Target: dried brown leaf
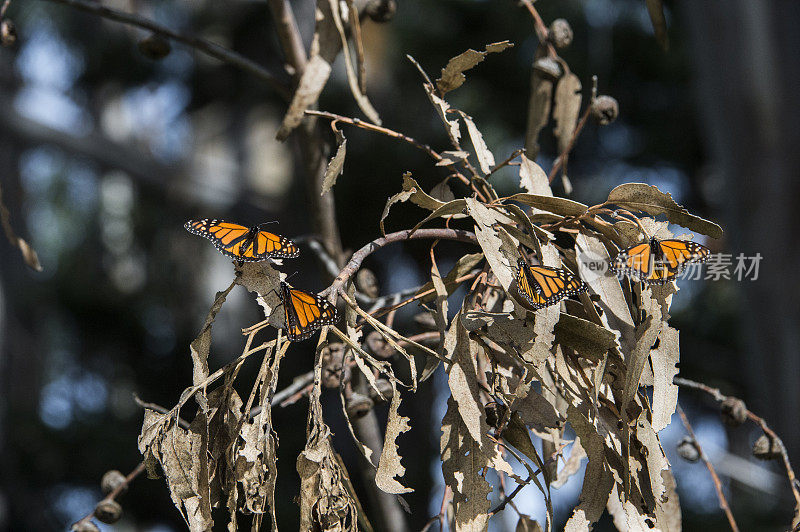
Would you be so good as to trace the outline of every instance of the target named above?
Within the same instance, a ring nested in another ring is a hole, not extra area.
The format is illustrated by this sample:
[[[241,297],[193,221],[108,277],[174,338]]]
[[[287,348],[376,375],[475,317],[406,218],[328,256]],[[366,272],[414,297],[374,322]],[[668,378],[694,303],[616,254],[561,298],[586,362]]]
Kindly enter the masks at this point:
[[[409,418],[399,415],[398,410],[400,403],[400,394],[393,383],[393,394],[390,406],[384,443],[375,479],[377,486],[382,490],[388,493],[397,494],[412,492],[413,489],[405,487],[394,478],[404,476],[405,468],[401,464],[401,460],[396,442],[397,437],[401,434],[410,430]]]
[[[547,174],[544,171],[537,163],[527,157],[525,153],[520,158],[520,168],[519,173],[520,183],[520,187],[528,193],[532,195],[545,196],[553,196],[552,190],[550,186]]]
[[[587,457],[587,455],[580,442],[580,438],[576,438],[572,445],[569,457],[561,470],[558,471],[556,478],[551,485],[557,489],[562,487],[569,479],[572,476],[579,471],[583,459]]]
[[[190,349],[193,365],[193,384],[197,386],[208,378],[209,372],[208,362],[207,361],[209,353],[211,341],[211,327],[227,296],[236,284],[232,283],[226,290],[219,292],[215,295],[215,300],[207,316],[203,327],[199,335],[190,343]]]
[[[521,193],[510,196],[506,199],[509,201],[517,201],[526,205],[545,211],[554,213],[563,216],[575,216],[585,213],[589,206],[572,200],[550,196]]]
[[[446,128],[447,133],[453,145],[457,147],[461,137],[460,122],[456,119],[451,120],[448,116],[450,109],[450,105],[442,98],[438,94],[432,85],[425,83],[424,86],[426,93]]]
[[[448,401],[448,408],[442,420],[441,453],[442,469],[445,483],[452,488],[456,530],[460,531],[483,532],[488,524],[490,504],[487,498],[493,489],[481,473],[486,464],[486,459],[482,455],[479,444],[471,437],[460,413],[457,402],[451,397]]]
[[[538,138],[541,131],[547,124],[549,120],[554,87],[553,79],[535,68],[532,70],[531,83],[531,91],[529,99],[525,144],[525,150],[528,158],[535,159],[539,152]],[[542,192],[536,192],[538,195]]]
[[[657,432],[668,426],[677,406],[678,392],[678,386],[673,383],[673,379],[678,373],[677,363],[679,362],[679,331],[666,325],[660,333],[658,347],[654,349],[650,353],[654,376],[652,425],[653,429]]]
[[[669,40],[667,30],[666,18],[665,18],[663,2],[662,0],[646,0],[646,5],[654,30],[656,39],[661,47],[666,51],[669,47]]]
[[[432,188],[430,192],[430,196],[438,200],[446,203],[455,200],[455,196],[446,179],[441,182]]]
[[[343,167],[346,155],[346,139],[340,130],[336,130],[337,144],[337,150],[335,154],[330,160],[326,169],[322,185],[321,195],[323,195],[327,192],[334,186],[339,175],[343,174]]]
[[[451,58],[445,68],[442,69],[442,73],[440,78],[436,80],[436,85],[439,92],[442,95],[461,86],[466,79],[463,73],[472,68],[484,60],[489,53],[497,53],[513,46],[508,40],[490,44],[485,47],[485,51],[482,52],[470,49],[455,57]]]
[[[519,519],[515,528],[515,532],[542,532],[542,528],[537,521],[532,519],[528,516],[520,513]]]
[[[454,164],[460,162],[464,160],[468,157],[469,153],[463,150],[452,150],[450,151],[444,151],[440,153],[442,159],[437,162],[435,166],[446,166]]]
[[[490,173],[491,167],[495,165],[495,160],[493,155],[487,146],[480,131],[479,131],[472,118],[463,112],[459,112],[467,127],[467,130],[469,135],[482,172],[486,175]]]
[[[585,532],[591,529],[592,525],[600,518],[605,508],[614,480],[606,464],[605,455],[605,446],[603,438],[588,418],[571,405],[568,411],[568,419],[587,454],[589,461],[586,469],[580,498],[580,502],[565,525],[564,532]]]
[[[624,410],[630,401],[636,395],[643,372],[652,348],[659,336],[664,325],[661,316],[660,308],[654,305],[643,305],[645,309],[649,307],[649,311],[645,318],[635,329],[636,344],[631,352],[627,354],[626,360],[627,370],[624,385],[620,410]],[[643,298],[647,297],[646,292],[642,291]]]
[[[577,255],[578,273],[590,288],[590,292],[596,294],[600,297],[599,304],[603,311],[603,320],[610,330],[617,331],[621,334],[621,342],[625,351],[631,350],[635,342],[634,333],[634,322],[624,293],[619,280],[608,268],[610,257],[605,247],[596,236],[581,232],[576,238],[575,250]],[[592,264],[603,265],[602,269],[590,267]]]
[[[657,187],[641,183],[627,183],[616,187],[609,193],[608,202],[630,210],[648,213],[653,216],[664,214],[670,222],[714,238],[720,238],[723,232],[720,226],[712,222],[690,214],[685,208],[675,202],[670,193],[661,192]]]
[[[556,125],[554,129],[554,133],[558,140],[559,153],[565,152],[570,143],[573,133],[575,129],[580,111],[581,99],[581,82],[575,74],[568,72],[563,75],[559,80],[556,86],[554,99],[555,103],[553,111],[553,115]]]
[[[284,141],[289,135],[304,119],[306,110],[312,107],[317,101],[331,73],[331,64],[317,54],[309,59],[277,134],[276,139]]]
[[[555,337],[558,344],[568,347],[587,358],[595,362],[600,361],[610,349],[618,349],[619,345],[615,334],[607,329],[589,321],[562,312],[554,329]]]

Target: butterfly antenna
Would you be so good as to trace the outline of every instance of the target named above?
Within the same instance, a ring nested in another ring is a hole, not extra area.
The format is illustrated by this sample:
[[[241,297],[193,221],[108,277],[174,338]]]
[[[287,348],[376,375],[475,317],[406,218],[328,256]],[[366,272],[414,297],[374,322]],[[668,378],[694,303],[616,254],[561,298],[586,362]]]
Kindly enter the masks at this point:
[[[274,224],[279,224],[279,221],[277,220],[273,220],[271,221],[263,222],[258,224],[256,227],[260,228],[265,225]]]

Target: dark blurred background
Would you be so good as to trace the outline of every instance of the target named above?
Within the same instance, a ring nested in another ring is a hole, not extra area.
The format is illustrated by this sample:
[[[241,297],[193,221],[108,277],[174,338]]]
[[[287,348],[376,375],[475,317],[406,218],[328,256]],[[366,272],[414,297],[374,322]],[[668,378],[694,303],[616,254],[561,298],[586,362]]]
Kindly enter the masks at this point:
[[[136,48],[147,33],[43,0],[14,0],[7,13],[19,30],[17,45],[0,49],[0,183],[14,229],[37,249],[44,271],[33,273],[4,238],[0,244],[0,526],[9,530],[61,530],[90,511],[100,498],[99,479],[108,469],[132,470],[141,459],[136,446],[142,415],[131,396],[170,407],[192,379],[188,343],[198,332],[216,291],[226,288],[234,274],[231,263],[181,226],[188,217],[218,217],[249,224],[278,219],[277,232],[295,237],[311,232],[304,183],[289,146],[273,140],[286,105],[264,82],[179,44],[160,62],[144,57]],[[758,281],[683,281],[671,320],[681,331],[681,373],[741,397],[782,435],[796,464],[799,460],[800,286],[796,278],[800,153],[799,149],[800,2],[738,0],[665,2],[671,49],[665,52],[657,45],[643,0],[538,1],[536,5],[546,23],[563,16],[573,26],[575,41],[561,53],[587,89],[596,73],[601,91],[619,100],[621,118],[607,127],[590,124],[580,137],[568,167],[575,200],[600,202],[615,185],[636,180],[656,185],[695,213],[722,223],[726,238],[706,243],[718,252],[763,256]],[[523,145],[532,61],[537,43],[530,16],[513,1],[402,0],[390,24],[364,23],[369,93],[386,126],[445,150],[447,139],[422,89],[418,72],[404,57],[411,53],[434,78],[450,56],[506,38],[517,45],[469,71],[467,84],[450,94],[450,102],[473,116],[499,162]],[[715,405],[691,390],[679,394],[703,446],[717,467],[742,530],[785,530],[793,508],[785,475],[774,463],[757,462],[748,452],[758,433],[751,425],[729,430],[720,422]],[[398,191],[405,170],[428,189],[445,177],[410,145],[349,128],[346,168],[334,191],[343,244],[352,251],[375,237],[386,197]],[[106,3],[222,44],[262,64],[279,69],[283,57],[264,1],[115,0]],[[411,508],[410,529],[418,530],[438,511],[442,490],[437,443],[444,400],[441,379],[434,378],[403,404],[414,429],[400,439]],[[686,530],[728,530],[706,469],[678,458],[674,445],[685,434],[676,416],[660,437],[676,472]],[[279,524],[289,530],[297,528],[295,460],[305,441],[302,426],[308,402],[302,401],[273,413],[279,438]],[[119,530],[170,531],[185,527],[162,481],[139,478],[121,500],[125,513]],[[237,287],[216,320],[210,364],[217,368],[239,354],[244,344],[240,329],[261,320],[256,302]],[[369,260],[385,294],[421,282],[428,267],[426,244],[387,247]],[[357,117],[340,59],[320,102],[321,109]],[[325,396],[336,445],[350,466],[357,464],[355,451],[338,414],[338,398]],[[282,369],[279,389],[312,367],[311,344],[294,346]],[[287,265],[305,289],[322,289],[327,283],[307,247],[303,259]],[[581,477],[575,477],[555,497],[562,525],[579,494]],[[526,488],[516,500],[519,510],[541,519],[545,511],[535,489]],[[399,206],[386,223],[389,229],[402,229],[420,218],[420,211]],[[313,31],[313,2],[292,2],[307,40]],[[557,153],[551,127],[544,129],[539,163],[548,169]],[[507,167],[492,179],[502,194],[515,191],[516,169]],[[494,530],[512,530],[517,518],[511,509],[491,521]],[[245,394],[258,366],[250,360],[239,377]],[[441,246],[441,269],[449,267],[458,247]],[[409,332],[415,327],[405,312],[398,325]],[[614,529],[606,516],[596,530]]]

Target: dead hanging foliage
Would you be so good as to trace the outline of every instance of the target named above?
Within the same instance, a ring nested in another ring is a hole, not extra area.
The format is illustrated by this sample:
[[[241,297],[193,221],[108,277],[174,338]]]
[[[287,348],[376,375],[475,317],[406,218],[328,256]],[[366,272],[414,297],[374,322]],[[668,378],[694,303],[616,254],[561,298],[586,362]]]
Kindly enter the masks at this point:
[[[347,152],[341,125],[363,127],[411,144],[431,156],[430,172],[423,178],[403,173],[399,191],[387,199],[376,230],[381,235],[356,252],[322,296],[344,304],[344,322],[321,328],[312,376],[299,387],[290,386],[290,400],[308,397],[307,442],[295,465],[300,479],[299,507],[301,530],[348,531],[372,529],[331,441],[331,432],[322,417],[322,387],[336,388],[353,443],[375,471],[375,487],[396,497],[414,490],[405,477],[402,437],[415,422],[400,409],[440,366],[446,375],[448,406],[441,423],[440,452],[442,473],[453,499],[443,501],[442,519],[457,531],[485,531],[492,516],[503,510],[524,485],[535,485],[548,509],[543,525],[520,513],[517,530],[553,530],[552,490],[560,488],[586,464],[579,503],[570,512],[565,531],[588,532],[606,510],[622,530],[680,531],[681,520],[674,479],[659,438],[677,408],[676,378],[680,360],[678,333],[669,323],[669,309],[677,291],[674,281],[658,287],[615,276],[608,267],[612,256],[649,237],[670,238],[669,222],[717,239],[723,232],[717,224],[693,215],[655,186],[632,182],[612,189],[605,201],[592,206],[554,195],[547,175],[535,161],[538,136],[552,116],[563,162],[580,132],[579,111],[596,97],[582,98],[580,80],[543,42],[534,68],[526,147],[499,165],[477,122],[445,98],[466,81],[465,73],[493,53],[512,47],[506,40],[451,58],[434,84],[418,64],[424,91],[450,142],[441,152],[400,133],[331,114],[317,113],[334,121],[339,147],[328,165],[322,194],[334,188]],[[284,275],[267,262],[238,265],[233,285],[218,294],[199,336],[190,346],[195,379],[167,413],[146,410],[139,445],[151,474],[163,474],[175,505],[193,531],[211,528],[213,507],[228,508],[230,530],[236,530],[236,512],[252,514],[255,530],[266,516],[275,531],[276,452],[279,430],[298,430],[294,427],[274,427],[271,417],[281,359],[291,346],[280,330],[286,326],[279,288]],[[429,283],[383,297],[358,293],[352,281],[366,256],[385,245],[417,238],[450,239],[468,243],[450,271],[442,276],[432,244]],[[236,283],[250,292],[264,311],[265,321],[244,330],[246,344],[240,357],[212,373],[208,365],[212,323]],[[298,110],[315,102],[329,71],[333,51],[347,46],[339,4],[320,0],[312,56],[286,118],[290,127]],[[566,270],[581,279],[580,289],[560,297],[545,296],[542,282],[523,298],[531,283],[519,264]],[[382,402],[388,405],[381,452],[359,441],[352,418]],[[423,304],[420,322],[429,330],[420,336],[397,329],[386,314],[411,303]],[[492,185],[493,172],[518,158],[519,192],[501,198]],[[385,225],[394,205],[407,202],[422,209],[417,224],[388,234]],[[233,388],[243,362],[258,357],[261,368],[245,402]],[[180,410],[193,397],[199,406],[192,423],[181,423]],[[255,334],[270,327],[279,329],[277,339],[254,346]],[[461,288],[466,292],[451,319],[452,295]],[[459,181],[469,189],[457,196],[447,182]],[[531,303],[537,296],[548,301],[536,310]]]

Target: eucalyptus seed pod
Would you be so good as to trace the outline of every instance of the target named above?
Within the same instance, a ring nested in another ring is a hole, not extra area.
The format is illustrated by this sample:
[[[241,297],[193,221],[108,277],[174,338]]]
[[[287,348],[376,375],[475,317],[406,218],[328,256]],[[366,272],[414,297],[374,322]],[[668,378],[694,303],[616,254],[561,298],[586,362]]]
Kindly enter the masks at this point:
[[[322,357],[322,382],[325,387],[330,388],[339,388],[342,377],[346,383],[349,381],[351,376],[351,371],[349,366],[345,367],[342,366],[344,358],[345,350],[343,343],[332,343],[323,348]]]
[[[373,408],[374,404],[373,400],[366,396],[359,393],[352,393],[346,400],[346,409],[348,416],[352,419],[357,419],[364,416]]]
[[[570,45],[574,37],[572,28],[566,19],[560,18],[554,20],[549,27],[548,38],[556,48],[564,48]]]
[[[381,334],[376,331],[372,331],[367,335],[365,344],[369,352],[378,359],[386,360],[392,357],[396,353],[395,349],[391,346]]]
[[[7,47],[13,46],[17,40],[17,33],[15,25],[10,19],[4,19],[0,24],[0,45]]]
[[[694,439],[688,436],[684,436],[677,445],[677,453],[685,460],[692,463],[697,462],[700,458],[700,454]]]
[[[544,77],[556,80],[561,77],[563,72],[561,66],[557,61],[550,57],[542,57],[534,62],[533,69],[537,72],[544,75]]]
[[[71,528],[72,532],[100,532],[99,526],[90,521],[82,521],[74,524]]]
[[[730,427],[737,427],[743,424],[747,419],[747,409],[743,401],[734,397],[728,397],[722,402],[720,414],[723,422]]]
[[[144,56],[154,60],[161,60],[171,53],[171,44],[167,39],[155,33],[151,33],[151,34],[138,42],[138,49]]]
[[[766,434],[762,434],[754,443],[752,452],[754,457],[763,460],[772,460],[781,457],[781,450],[777,441]]]
[[[369,389],[369,396],[373,401],[375,403],[379,403],[387,401],[392,398],[394,391],[390,382],[385,379],[381,378],[376,380],[376,385],[379,391],[376,391],[374,387],[370,386]]]
[[[379,296],[379,286],[377,278],[372,271],[366,268],[362,268],[358,272],[355,280],[358,290],[369,297],[375,298]]]
[[[367,5],[365,9],[366,15],[372,20],[379,23],[384,23],[389,21],[395,16],[397,8],[396,0],[371,0]]]
[[[101,480],[101,489],[105,495],[107,495],[115,490],[120,486],[125,484],[125,477],[119,470],[108,470],[103,476]]]
[[[610,96],[604,95],[600,95],[591,103],[591,115],[599,125],[607,125],[616,120],[619,114],[619,106],[617,100]]]
[[[122,515],[122,508],[120,504],[113,500],[106,500],[104,499],[98,503],[95,509],[95,517],[100,521],[107,524],[112,524],[118,521]]]

